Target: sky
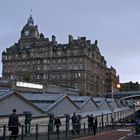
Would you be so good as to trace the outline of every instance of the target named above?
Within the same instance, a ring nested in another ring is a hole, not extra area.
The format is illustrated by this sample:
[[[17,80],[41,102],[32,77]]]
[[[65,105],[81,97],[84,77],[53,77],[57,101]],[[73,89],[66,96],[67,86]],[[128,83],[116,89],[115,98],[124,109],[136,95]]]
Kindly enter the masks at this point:
[[[0,3],[0,61],[1,59],[1,53],[7,48],[8,48],[18,41],[20,37],[20,32],[25,24],[26,24],[27,20],[31,13],[32,8],[32,15],[36,24],[38,25],[39,31],[41,33],[43,33],[46,38],[51,38],[52,35],[55,35],[58,43],[68,43],[68,35],[71,34],[74,39],[84,36],[93,43],[98,39],[98,46],[102,55],[104,56],[108,67],[112,66],[116,69],[117,73],[120,77],[120,82],[140,82],[140,24],[140,0],[1,0]],[[2,75],[2,63],[0,63],[0,75]]]

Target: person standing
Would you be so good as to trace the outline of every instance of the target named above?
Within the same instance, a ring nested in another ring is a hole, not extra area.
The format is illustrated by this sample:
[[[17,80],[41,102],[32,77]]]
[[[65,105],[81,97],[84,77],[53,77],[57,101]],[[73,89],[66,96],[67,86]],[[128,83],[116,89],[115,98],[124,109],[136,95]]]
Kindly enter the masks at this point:
[[[96,135],[98,122],[97,119],[97,117],[95,117],[93,130],[94,134],[95,135]]]
[[[90,117],[89,115],[89,121],[88,119],[89,126],[89,130],[93,131],[93,126],[94,128],[93,124],[94,118],[92,113]]]
[[[76,130],[77,134],[80,134],[81,124],[81,115],[78,114],[77,117],[77,128],[76,126],[77,129]]]
[[[10,132],[11,130],[11,136],[10,134],[9,140],[12,140],[12,138],[15,140],[16,140],[16,139],[18,136],[19,128],[18,130],[19,123],[19,119],[16,113],[16,109],[13,109],[12,113],[9,117],[8,126]]]
[[[54,121],[54,124],[56,127],[57,132],[59,132],[59,128],[61,125],[61,123],[60,118],[56,117]]]
[[[77,117],[74,111],[72,118],[71,117],[72,121],[73,130],[72,133],[75,134],[76,133],[77,123]]]

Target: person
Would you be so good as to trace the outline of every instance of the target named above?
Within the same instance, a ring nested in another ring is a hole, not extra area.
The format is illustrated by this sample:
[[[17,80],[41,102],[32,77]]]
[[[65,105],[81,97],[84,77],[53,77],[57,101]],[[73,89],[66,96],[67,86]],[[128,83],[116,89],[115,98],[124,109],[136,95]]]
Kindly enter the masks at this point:
[[[92,113],[90,117],[90,123],[91,129],[93,132],[94,128],[94,118]]]
[[[76,133],[77,123],[77,117],[74,111],[72,118],[71,117],[72,121],[72,124],[73,128],[72,133],[75,134]]]
[[[94,120],[93,129],[94,135],[96,135],[98,122],[97,119],[97,118],[96,116]]]
[[[59,126],[60,128],[61,124],[60,118],[56,117],[54,121],[54,125],[56,126],[56,131],[59,131]]]
[[[81,124],[80,120],[81,122],[81,115],[77,115],[77,121],[76,130],[77,134],[80,134]]]
[[[93,115],[92,113],[89,117],[88,115],[88,127],[89,131],[92,130],[93,132],[93,122],[94,120]]]
[[[9,117],[8,126],[10,132],[11,130],[11,136],[10,134],[9,140],[12,140],[12,138],[15,140],[16,140],[16,139],[18,136],[19,128],[18,130],[19,123],[19,119],[16,113],[16,109],[13,109],[12,113]]]

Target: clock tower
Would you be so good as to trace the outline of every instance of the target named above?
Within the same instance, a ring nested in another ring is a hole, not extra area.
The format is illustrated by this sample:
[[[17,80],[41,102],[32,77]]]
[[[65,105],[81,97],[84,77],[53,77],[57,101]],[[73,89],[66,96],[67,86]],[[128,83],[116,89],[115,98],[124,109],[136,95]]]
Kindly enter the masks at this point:
[[[25,26],[23,28],[21,32],[21,39],[26,39],[31,38],[29,39],[34,38],[39,38],[38,26],[36,25],[34,25],[34,20],[31,14],[30,15]]]

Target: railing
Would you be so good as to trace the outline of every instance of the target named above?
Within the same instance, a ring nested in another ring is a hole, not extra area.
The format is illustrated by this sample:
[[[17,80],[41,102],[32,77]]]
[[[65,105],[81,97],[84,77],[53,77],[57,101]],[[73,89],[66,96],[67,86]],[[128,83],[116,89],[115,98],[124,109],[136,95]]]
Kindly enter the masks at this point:
[[[58,128],[55,127],[57,126],[51,125],[32,125],[30,128],[30,132],[26,133],[25,132],[25,126],[23,125],[19,127],[19,134],[18,139],[25,140],[51,140],[68,139],[78,137],[80,137],[88,135],[94,134],[93,130],[91,130],[87,123],[83,123],[85,124],[80,124],[80,126],[77,125],[77,128],[74,134],[72,128],[68,128],[67,125],[63,125]],[[109,131],[113,128],[115,129],[119,127],[120,126],[108,124],[105,123],[103,127],[101,123],[99,123],[97,129],[97,133],[99,133],[105,131]],[[8,127],[5,125],[0,129],[2,134],[0,137],[0,139],[5,140],[9,139],[10,135],[10,132],[8,131]],[[63,129],[64,127],[65,129],[65,130]]]
[[[94,131],[89,126],[87,117],[83,118],[78,125],[77,123],[76,132],[77,133],[73,133],[73,129],[72,124],[70,119],[69,123],[63,123],[65,122],[65,118],[61,118],[62,125],[59,127],[54,126],[56,125],[48,124],[34,124],[26,126],[22,124],[19,127],[19,133],[18,140],[51,140],[70,139],[78,137],[80,137],[88,135],[93,135],[94,133]],[[125,119],[123,115],[122,118],[116,117],[113,122],[112,118],[111,120],[112,114],[105,114],[107,115],[101,114],[103,115],[97,116],[98,123],[97,126],[97,133],[100,133],[104,131],[110,131],[110,130],[119,128],[123,125],[120,123],[118,123],[120,120]],[[8,140],[10,136],[10,132],[7,125],[1,125],[0,128],[0,140]],[[116,115],[117,117],[117,114]]]

